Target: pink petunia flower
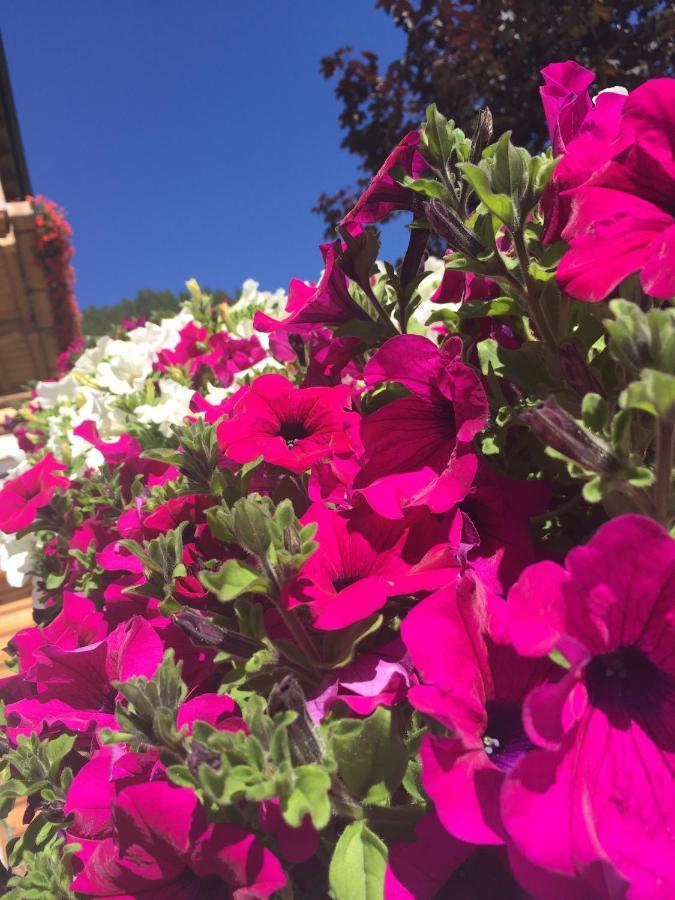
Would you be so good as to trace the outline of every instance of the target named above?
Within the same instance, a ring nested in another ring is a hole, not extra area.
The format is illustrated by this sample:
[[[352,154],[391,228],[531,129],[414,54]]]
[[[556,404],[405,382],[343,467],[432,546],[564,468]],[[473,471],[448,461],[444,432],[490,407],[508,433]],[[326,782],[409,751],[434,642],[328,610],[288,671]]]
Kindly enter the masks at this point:
[[[363,470],[356,478],[355,485],[372,505],[384,515],[394,515],[411,506],[427,505],[434,512],[444,512],[465,497],[469,490],[476,470],[477,461],[469,442],[484,426],[488,413],[487,399],[478,375],[460,360],[462,342],[460,338],[450,338],[440,349],[425,337],[411,335],[402,335],[389,339],[366,365],[364,376],[369,388],[384,382],[398,382],[409,392],[407,396],[389,402],[361,420],[360,433],[365,459]]]
[[[394,400],[361,420],[360,431],[366,457],[366,471],[378,477],[419,469],[427,465],[439,473],[443,470],[457,444],[469,442],[484,427],[488,412],[487,399],[477,374],[460,360],[462,339],[452,338],[440,349],[426,338],[414,335],[400,335],[387,341],[367,364],[364,374],[367,386],[372,388],[383,382],[397,382],[409,391],[409,396]]]
[[[610,862],[630,885],[629,897],[653,900],[675,896],[675,778],[675,543],[654,520],[626,514],[602,526],[589,543],[569,552],[564,567],[547,561],[527,568],[509,595],[509,631],[519,653],[543,657],[555,649],[568,660],[569,670],[559,683],[535,688],[525,702],[524,719],[529,739],[540,748],[529,753],[507,777],[502,795],[502,818],[512,841],[524,858],[561,876],[571,876],[595,863]],[[541,823],[546,822],[546,840],[541,839]]]
[[[365,653],[327,677],[318,687],[315,693],[306,700],[307,712],[315,723],[320,722],[336,704],[343,703],[349,710],[357,715],[368,716],[379,706],[389,707],[404,700],[411,682],[412,663],[400,639],[389,642],[376,653]]]
[[[505,775],[532,747],[522,722],[522,703],[531,688],[550,678],[557,669],[551,662],[521,658],[507,642],[505,632],[506,603],[495,595],[487,595],[474,579],[466,577],[425,598],[407,614],[402,626],[402,636],[422,681],[421,685],[410,687],[408,698],[415,708],[432,716],[452,731],[452,737],[426,735],[421,746],[422,778],[425,789],[434,802],[440,821],[455,838],[475,844],[502,844],[505,836],[500,814],[500,794]]]
[[[238,463],[248,462],[261,455],[269,463],[297,473],[305,472],[313,463],[329,458],[333,453],[346,452],[350,446],[348,428],[355,422],[356,414],[348,410],[351,394],[349,386],[298,388],[282,375],[271,374],[258,377],[242,395],[234,407],[231,417],[218,425],[218,442],[226,456]]]
[[[67,466],[57,461],[53,454],[47,453],[39,462],[23,473],[5,482],[0,492],[0,530],[9,533],[17,532],[33,523],[37,517],[39,510],[48,505],[58,488],[65,489],[70,485],[69,479],[60,473],[66,470]]]
[[[500,897],[504,900],[527,900],[527,896],[513,880],[503,848],[482,848],[459,840],[448,834],[434,813],[427,813],[415,824],[415,840],[394,842],[389,850],[384,885],[384,900],[444,900],[474,900]],[[591,900],[590,896],[577,895],[564,900]],[[562,898],[551,895],[546,900],[562,900]]]
[[[587,90],[595,78],[594,73],[571,61],[563,63],[554,63],[541,70],[546,84],[540,89],[554,154],[561,157],[542,198],[542,207],[545,222],[544,241],[549,243],[559,240],[563,229],[569,220],[572,206],[573,189],[583,184],[612,157],[613,142],[617,136],[622,109],[626,99],[625,93],[601,92],[592,103]]]
[[[417,148],[420,141],[420,132],[415,130],[404,137],[387,158],[355,205],[340,222],[340,226],[355,225],[368,225],[378,222],[396,210],[415,210],[419,195],[397,183],[390,172],[395,168],[401,168],[407,174],[414,178],[418,178],[430,167]]]
[[[557,276],[563,288],[575,298],[592,302],[603,300],[628,275],[639,271],[642,286],[646,293],[658,298],[671,298],[675,292],[675,134],[675,80],[665,78],[648,81],[630,94],[622,107],[616,137],[609,146],[605,164],[599,166],[581,185],[571,189],[572,213],[562,233],[571,246],[559,265]],[[595,141],[606,142],[607,135],[599,133]]]
[[[145,783],[130,784],[117,792],[112,804],[113,835],[99,840],[76,839],[82,849],[75,855],[79,869],[72,884],[74,891],[90,897],[165,897],[177,900],[191,900],[196,897],[218,896],[227,891],[236,900],[262,900],[282,888],[287,880],[277,858],[253,836],[237,826],[220,823],[209,823],[194,791],[157,780]]]
[[[40,652],[43,647],[55,646],[68,650],[91,644],[104,638],[108,630],[102,613],[98,611],[92,601],[78,594],[64,591],[62,610],[51,623],[44,627],[33,627],[22,629],[11,639],[11,644],[16,651],[20,670],[24,675],[29,674],[32,667],[40,657]]]
[[[116,680],[123,681],[137,675],[152,677],[162,660],[164,645],[156,630],[143,618],[135,616],[117,627],[104,639],[88,645],[72,649],[54,644],[41,647],[25,680],[34,690],[34,695],[5,706],[8,738],[15,740],[17,735],[50,728],[55,725],[85,734],[105,726],[114,727],[114,709],[117,692],[112,683]]]
[[[555,157],[565,152],[569,143],[577,134],[593,108],[588,89],[595,79],[594,73],[572,60],[549,64],[541,72],[545,84],[540,89],[540,94],[553,150]]]
[[[434,589],[455,575],[455,557],[447,543],[447,528],[423,510],[416,510],[398,520],[384,520],[363,504],[358,508],[338,512],[316,502],[310,507],[301,522],[318,522],[317,540],[320,547],[306,562],[296,577],[284,586],[284,598],[290,607],[306,603],[311,610],[315,627],[322,630],[340,629],[370,616],[382,608],[390,597]]]
[[[260,332],[277,332],[305,335],[323,327],[335,328],[354,320],[370,321],[369,316],[352,298],[348,289],[348,280],[337,262],[337,255],[341,245],[340,240],[320,246],[324,264],[324,271],[318,285],[310,285],[296,278],[291,282],[286,307],[287,317],[281,320],[277,320],[260,311],[255,314],[253,325]]]

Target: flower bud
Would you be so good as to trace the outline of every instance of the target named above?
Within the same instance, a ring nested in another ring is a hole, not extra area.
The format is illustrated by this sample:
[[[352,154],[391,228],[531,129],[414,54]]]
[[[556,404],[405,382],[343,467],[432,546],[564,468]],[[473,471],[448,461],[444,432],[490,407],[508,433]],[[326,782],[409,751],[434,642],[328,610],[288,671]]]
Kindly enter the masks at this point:
[[[567,382],[579,396],[584,397],[587,393],[603,394],[602,388],[588,366],[576,344],[569,342],[562,344],[559,349],[559,360],[562,373]]]
[[[186,758],[186,763],[190,771],[193,775],[197,776],[200,764],[206,764],[217,772],[221,767],[222,763],[220,754],[200,743],[193,740],[190,744],[190,748]]]
[[[442,201],[434,199],[423,202],[424,215],[434,231],[447,242],[451,248],[470,258],[475,258],[486,249],[483,245],[445,205]]]
[[[176,613],[173,617],[174,622],[186,633],[195,644],[227,652],[243,659],[248,659],[262,647],[260,643],[239,633],[219,626],[207,617],[192,609],[186,608]]]
[[[288,734],[294,759],[298,765],[322,761],[324,753],[323,743],[317,730],[311,721],[307,713],[304,693],[297,679],[291,675],[287,675],[273,687],[268,700],[268,712],[270,716],[281,711],[291,710],[298,714],[296,720],[288,727]]]
[[[622,468],[619,461],[608,446],[583,428],[551,397],[520,413],[520,419],[525,422],[542,442],[564,456],[588,470],[604,476],[613,476]]]
[[[490,141],[493,133],[493,118],[490,109],[486,107],[479,112],[472,138],[472,144],[470,160],[471,164],[476,164],[480,161],[483,151]]]

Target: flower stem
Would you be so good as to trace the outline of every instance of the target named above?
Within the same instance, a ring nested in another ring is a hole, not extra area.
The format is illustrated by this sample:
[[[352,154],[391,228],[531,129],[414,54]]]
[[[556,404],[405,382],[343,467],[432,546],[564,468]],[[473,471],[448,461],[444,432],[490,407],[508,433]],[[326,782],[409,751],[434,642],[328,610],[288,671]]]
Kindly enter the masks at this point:
[[[399,332],[377,298],[370,284],[367,283],[359,285],[362,289],[371,303],[374,307],[379,317],[387,327],[388,331],[398,335]]]
[[[281,590],[274,570],[265,560],[261,559],[270,583],[271,589],[268,594],[286,627],[306,661],[309,671],[315,675],[317,671],[316,666],[317,660],[311,640],[307,634],[301,621],[289,610],[284,609],[281,599]]]
[[[541,338],[551,349],[556,350],[558,343],[555,335],[548,321],[539,299],[539,294],[536,284],[529,272],[529,257],[522,229],[512,231],[514,246],[523,276],[523,283],[521,287],[522,296],[526,303],[531,317]]]
[[[673,454],[675,443],[675,429],[672,423],[662,419],[658,419],[656,437],[656,467],[654,491],[655,516],[664,526],[668,527],[669,521],[672,483]]]

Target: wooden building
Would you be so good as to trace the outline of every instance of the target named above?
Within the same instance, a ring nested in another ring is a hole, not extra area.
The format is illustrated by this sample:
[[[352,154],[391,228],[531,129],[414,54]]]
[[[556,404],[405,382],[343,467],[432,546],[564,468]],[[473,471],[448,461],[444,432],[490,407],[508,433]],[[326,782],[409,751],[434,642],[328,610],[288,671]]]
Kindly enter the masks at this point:
[[[52,377],[60,348],[42,263],[35,253],[35,219],[31,203],[26,199],[32,192],[11,87],[6,59],[0,34],[0,395],[23,390],[28,382]]]

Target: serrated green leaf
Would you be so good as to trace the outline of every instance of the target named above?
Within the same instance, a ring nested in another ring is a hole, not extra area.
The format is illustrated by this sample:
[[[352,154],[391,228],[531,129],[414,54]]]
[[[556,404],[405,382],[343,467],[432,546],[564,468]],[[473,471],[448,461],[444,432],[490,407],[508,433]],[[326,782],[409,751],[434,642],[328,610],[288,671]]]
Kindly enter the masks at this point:
[[[290,794],[280,800],[281,811],[286,822],[293,827],[300,827],[305,816],[309,815],[315,828],[320,830],[327,826],[330,819],[331,809],[328,793],[331,785],[331,779],[329,774],[317,764],[306,764],[293,769],[293,777],[294,785]]]

